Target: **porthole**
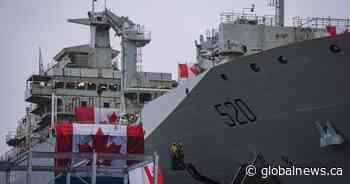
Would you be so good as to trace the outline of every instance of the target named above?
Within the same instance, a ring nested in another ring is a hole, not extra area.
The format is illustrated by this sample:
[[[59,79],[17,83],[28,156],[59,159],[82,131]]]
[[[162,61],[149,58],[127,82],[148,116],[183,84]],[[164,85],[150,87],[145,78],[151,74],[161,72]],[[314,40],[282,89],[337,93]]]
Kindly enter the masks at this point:
[[[228,78],[226,74],[222,74],[220,75],[222,80],[228,80]]]
[[[261,69],[258,64],[254,63],[252,63],[251,62],[250,67],[254,72],[259,72]]]
[[[282,56],[280,56],[279,55],[278,60],[281,64],[287,64],[287,62],[288,62],[286,57]]]
[[[342,49],[338,46],[336,45],[332,45],[331,44],[330,49],[333,53],[339,53],[341,50]]]

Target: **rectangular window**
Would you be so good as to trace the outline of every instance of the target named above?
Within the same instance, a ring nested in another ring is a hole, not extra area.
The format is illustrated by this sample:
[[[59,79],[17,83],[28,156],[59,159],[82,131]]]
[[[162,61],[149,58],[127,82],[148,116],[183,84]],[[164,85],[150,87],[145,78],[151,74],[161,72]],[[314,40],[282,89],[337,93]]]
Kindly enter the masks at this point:
[[[103,104],[104,109],[105,108],[110,108],[110,103],[106,102]]]
[[[89,82],[87,85],[87,90],[96,90],[96,84],[94,83]]]
[[[55,89],[60,89],[64,88],[64,82],[56,81],[55,84]]]
[[[109,87],[110,91],[111,91],[115,92],[120,91],[120,88],[118,84],[110,84]]]
[[[89,105],[88,103],[89,107],[94,107],[95,105],[95,103],[94,98],[89,98]]]
[[[83,107],[87,107],[87,102],[85,101],[81,101],[81,106]]]
[[[99,85],[99,89],[103,91],[106,91],[108,86],[106,85],[108,84],[103,84],[103,83]]]
[[[85,90],[86,86],[85,82],[79,82],[77,86],[77,89],[81,90]]]
[[[75,89],[75,83],[73,82],[67,82],[66,85],[66,89]]]

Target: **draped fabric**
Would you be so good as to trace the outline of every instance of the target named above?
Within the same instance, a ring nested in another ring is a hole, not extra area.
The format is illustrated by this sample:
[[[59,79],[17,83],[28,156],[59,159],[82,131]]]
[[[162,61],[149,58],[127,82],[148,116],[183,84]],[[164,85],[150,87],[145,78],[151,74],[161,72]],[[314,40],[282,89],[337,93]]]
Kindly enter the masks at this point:
[[[124,154],[128,153],[137,154],[144,154],[144,134],[142,125],[121,125],[99,124],[73,124],[65,122],[67,123],[58,123],[56,126],[56,152],[62,152],[89,153],[94,151],[98,153],[105,153]],[[123,177],[122,169],[127,166],[127,161],[123,160],[98,160],[97,165],[101,171],[98,175],[104,176],[119,177]],[[64,167],[83,162],[85,160],[79,159],[70,160],[68,159],[56,159],[55,162],[56,167]],[[83,177],[91,177],[91,172],[87,172],[79,174]],[[91,165],[91,161],[87,160],[84,164],[88,166]],[[116,172],[112,169],[117,169],[121,172]]]

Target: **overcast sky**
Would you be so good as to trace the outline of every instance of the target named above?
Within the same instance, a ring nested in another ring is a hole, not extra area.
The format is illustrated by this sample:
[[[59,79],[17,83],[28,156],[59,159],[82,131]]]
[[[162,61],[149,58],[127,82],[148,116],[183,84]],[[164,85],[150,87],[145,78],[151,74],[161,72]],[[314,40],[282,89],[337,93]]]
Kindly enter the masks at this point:
[[[49,63],[55,54],[65,47],[88,43],[89,39],[89,27],[67,23],[67,18],[85,18],[91,7],[91,0],[0,0],[0,57],[1,62],[0,75],[1,88],[0,93],[0,115],[1,119],[0,126],[0,154],[8,149],[5,143],[5,135],[10,131],[15,131],[17,120],[24,116],[25,105],[24,100],[25,81],[31,73],[38,71],[38,48],[42,47],[44,62]],[[252,3],[256,4],[257,12],[263,14],[272,14],[273,9],[267,7],[267,0],[122,0],[107,0],[108,7],[118,15],[123,16],[128,16],[136,23],[145,25],[147,30],[152,31],[152,42],[143,49],[144,70],[149,71],[176,73],[177,62],[195,62],[194,40],[208,29],[217,27],[219,23],[219,14],[224,11],[241,11],[241,8],[250,7]],[[326,17],[330,16],[344,18],[348,17],[349,0],[286,0],[286,18],[287,24],[291,25],[291,18],[295,16],[302,16],[306,17],[319,16]],[[102,9],[104,0],[99,0],[97,9]],[[118,48],[118,42],[114,40],[112,46]]]

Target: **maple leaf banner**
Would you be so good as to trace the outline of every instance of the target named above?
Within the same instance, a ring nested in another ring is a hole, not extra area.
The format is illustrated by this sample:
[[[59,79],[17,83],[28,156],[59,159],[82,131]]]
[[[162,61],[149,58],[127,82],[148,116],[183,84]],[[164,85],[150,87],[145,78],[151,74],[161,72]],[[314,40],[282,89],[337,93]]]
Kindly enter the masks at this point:
[[[124,154],[128,153],[139,154],[144,154],[144,135],[142,125],[121,125],[99,124],[82,124],[58,123],[56,126],[57,137],[56,135],[56,152],[61,152],[90,153],[94,151],[97,153],[103,153]],[[127,167],[127,161],[123,160],[97,160],[98,171],[97,176],[110,177],[123,177],[123,169]],[[57,159],[55,162],[57,167],[61,167],[78,164],[84,162],[86,166],[91,166],[91,161],[79,159],[70,160],[64,159]],[[78,174],[82,177],[91,177],[91,172],[82,173],[84,172]]]

